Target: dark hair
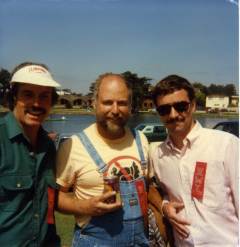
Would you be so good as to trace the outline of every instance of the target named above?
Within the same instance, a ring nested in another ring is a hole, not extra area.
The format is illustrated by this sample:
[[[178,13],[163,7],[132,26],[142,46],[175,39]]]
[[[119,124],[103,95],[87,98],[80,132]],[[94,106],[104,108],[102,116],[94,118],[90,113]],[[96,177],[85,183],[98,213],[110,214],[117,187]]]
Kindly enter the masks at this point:
[[[190,82],[186,79],[177,75],[170,75],[164,78],[156,84],[152,92],[152,98],[156,106],[157,97],[166,95],[182,89],[186,90],[190,101],[193,101],[195,98],[195,92],[193,87]]]
[[[10,88],[8,94],[7,98],[8,100],[8,106],[11,111],[13,110],[15,105],[15,100],[19,89],[19,85],[20,87],[21,83],[13,83]],[[33,65],[38,65],[42,67],[43,67],[49,71],[49,69],[45,64],[30,62],[23,62],[15,67],[11,73],[11,78],[13,77],[14,73],[15,73],[22,68],[26,66]],[[55,88],[53,88],[52,93],[52,106],[56,104],[59,96],[58,95]]]

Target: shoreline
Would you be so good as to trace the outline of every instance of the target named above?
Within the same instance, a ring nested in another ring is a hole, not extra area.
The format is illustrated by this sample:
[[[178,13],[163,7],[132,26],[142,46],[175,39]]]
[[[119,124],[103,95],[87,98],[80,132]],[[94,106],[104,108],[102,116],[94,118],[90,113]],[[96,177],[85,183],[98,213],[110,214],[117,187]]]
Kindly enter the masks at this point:
[[[56,114],[59,115],[93,115],[95,114],[94,110],[88,110],[76,108],[69,109],[56,107],[51,109],[50,115]],[[204,111],[196,111],[194,114],[194,116],[205,116],[213,118],[219,117],[230,118],[234,118],[239,117],[239,113],[235,112],[229,112],[211,113],[207,113]],[[142,111],[138,113],[135,114],[148,115],[157,115],[157,113],[155,112]],[[7,108],[0,107],[0,113],[1,115],[8,112],[10,110]]]
[[[92,110],[88,110],[76,108],[69,109],[61,108],[53,108],[50,114],[69,115],[69,114],[76,115],[94,115],[96,111]],[[212,113],[208,113],[204,111],[196,111],[194,114],[194,116],[205,116],[213,118],[221,117],[230,118],[239,118],[239,113],[235,112],[228,112]],[[132,115],[138,115],[136,114],[143,115],[158,115],[158,113],[156,112],[141,111]]]

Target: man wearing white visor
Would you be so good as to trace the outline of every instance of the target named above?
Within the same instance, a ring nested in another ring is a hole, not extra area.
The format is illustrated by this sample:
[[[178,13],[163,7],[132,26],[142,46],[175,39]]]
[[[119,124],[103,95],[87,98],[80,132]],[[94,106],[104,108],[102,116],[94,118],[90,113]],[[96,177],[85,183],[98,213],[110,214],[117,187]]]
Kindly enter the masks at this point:
[[[0,228],[0,242],[3,247],[22,247],[26,246],[47,247],[53,247],[60,246],[59,240],[56,234],[54,219],[54,213],[55,191],[56,189],[54,168],[56,151],[53,141],[48,137],[47,132],[43,129],[41,125],[48,115],[52,106],[57,101],[57,96],[55,88],[60,86],[52,77],[46,65],[27,62],[19,65],[13,70],[10,84],[9,107],[11,111],[0,120]]]

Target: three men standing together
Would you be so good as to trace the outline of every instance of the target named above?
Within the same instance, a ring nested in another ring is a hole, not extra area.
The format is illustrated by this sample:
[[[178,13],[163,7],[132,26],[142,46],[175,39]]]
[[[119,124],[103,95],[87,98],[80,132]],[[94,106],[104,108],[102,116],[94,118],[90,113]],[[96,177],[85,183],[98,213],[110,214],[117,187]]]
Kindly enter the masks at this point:
[[[147,188],[145,179],[148,174],[155,177],[159,186],[166,194],[161,206],[163,215],[167,218],[173,227],[176,246],[238,246],[238,139],[231,134],[204,128],[193,117],[196,105],[194,88],[186,79],[176,75],[167,76],[154,87],[153,99],[161,120],[168,130],[168,138],[149,153],[147,138],[140,132],[130,130],[127,126],[131,111],[132,91],[127,81],[119,74],[106,73],[96,80],[94,99],[96,122],[62,144],[58,151],[55,167],[55,146],[41,126],[57,97],[55,89],[59,84],[54,80],[45,65],[33,63],[22,63],[13,72],[11,82],[10,113],[0,120],[0,243],[7,247],[18,246],[60,246],[54,223],[54,209],[55,203],[58,210],[75,215],[76,224],[72,246],[126,247],[149,246],[144,223],[147,213]],[[115,197],[116,192],[104,192],[104,177],[116,177],[119,181],[119,186],[122,202],[107,203],[107,199]],[[55,182],[55,169],[57,179],[58,187]],[[59,189],[57,198],[55,189]],[[150,166],[146,165],[150,160]]]

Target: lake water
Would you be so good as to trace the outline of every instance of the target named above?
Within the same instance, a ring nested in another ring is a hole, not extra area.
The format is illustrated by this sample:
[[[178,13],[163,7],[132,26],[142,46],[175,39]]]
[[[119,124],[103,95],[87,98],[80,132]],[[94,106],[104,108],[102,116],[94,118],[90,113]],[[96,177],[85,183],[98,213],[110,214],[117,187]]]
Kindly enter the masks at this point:
[[[44,124],[45,129],[49,131],[54,131],[58,133],[72,133],[81,131],[83,129],[92,123],[95,122],[95,116],[93,115],[64,115],[66,116],[55,114],[57,115],[51,115],[50,117],[51,121],[46,121]],[[158,115],[154,114],[140,114],[131,117],[128,125],[131,127],[134,127],[141,123],[159,123],[159,119]],[[230,119],[228,118],[220,117],[216,117],[196,116],[196,118],[204,127],[211,128],[217,123],[221,121],[227,121]],[[233,120],[237,120],[239,118],[235,117],[237,118],[233,118]],[[65,117],[65,120],[61,120],[62,117]]]

